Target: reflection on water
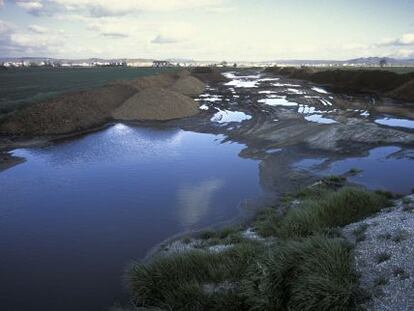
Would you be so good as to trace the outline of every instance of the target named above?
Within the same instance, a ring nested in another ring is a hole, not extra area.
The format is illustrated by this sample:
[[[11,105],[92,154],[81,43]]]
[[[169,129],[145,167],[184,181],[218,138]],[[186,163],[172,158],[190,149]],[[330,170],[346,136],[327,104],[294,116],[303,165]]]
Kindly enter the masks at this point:
[[[408,194],[414,187],[414,160],[407,157],[397,157],[399,151],[401,151],[400,147],[390,146],[388,147],[380,147],[372,149],[367,157],[362,157],[351,158],[334,162],[329,169],[323,172],[327,174],[341,174],[353,168],[361,169],[363,171],[356,176],[350,178],[351,181],[362,184],[372,189],[383,189],[404,194]]]
[[[180,221],[183,224],[191,227],[198,223],[207,213],[211,204],[212,199],[217,191],[224,186],[224,181],[220,179],[215,179],[211,180],[202,181],[197,184],[193,185],[185,183],[180,186],[178,190],[178,207],[179,211],[178,213]]]
[[[387,126],[394,127],[400,127],[405,128],[414,129],[414,120],[405,119],[397,118],[386,117],[384,118],[383,118],[375,120],[375,124],[376,123]]]
[[[121,284],[122,271],[130,260],[142,258],[151,247],[172,235],[190,229],[197,229],[231,219],[240,214],[239,203],[245,199],[253,199],[260,194],[257,161],[239,158],[238,154],[243,147],[238,144],[220,143],[223,137],[212,135],[187,132],[175,129],[169,130],[141,129],[118,124],[103,131],[43,148],[14,150],[13,155],[26,157],[27,162],[0,173],[0,273],[2,280],[0,295],[2,310],[71,310],[104,310],[116,300],[125,296]]]

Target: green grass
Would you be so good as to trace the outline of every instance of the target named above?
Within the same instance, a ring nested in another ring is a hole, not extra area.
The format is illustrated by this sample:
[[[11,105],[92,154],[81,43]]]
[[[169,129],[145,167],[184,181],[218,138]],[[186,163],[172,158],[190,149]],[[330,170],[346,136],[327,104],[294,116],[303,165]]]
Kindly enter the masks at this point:
[[[358,278],[354,270],[353,260],[350,249],[345,245],[341,239],[334,239],[324,236],[314,236],[298,241],[289,241],[279,246],[269,253],[265,259],[250,268],[249,277],[243,282],[243,292],[253,310],[355,310],[359,300],[358,292]]]
[[[156,259],[148,264],[135,264],[131,270],[129,282],[131,290],[138,305],[147,307],[154,306],[172,310],[215,310],[219,310],[223,300],[227,301],[234,295],[233,290],[226,291],[222,293],[208,294],[203,291],[203,284],[219,284],[225,281],[236,283],[240,280],[254,258],[261,252],[261,248],[257,243],[245,242],[237,245],[228,250],[221,253],[211,253],[200,250],[196,250],[186,253]],[[243,306],[236,304],[234,311]]]
[[[317,233],[323,232],[330,228],[341,227],[351,223],[357,221],[374,213],[385,207],[388,203],[388,199],[381,195],[357,188],[345,187],[336,192],[332,192],[318,198],[313,198],[302,201],[302,207],[289,210],[280,222],[278,232],[279,236],[286,238],[305,237]]]
[[[265,243],[258,241],[248,241],[241,236],[242,227],[231,227],[216,231],[209,230],[201,232],[198,237],[205,247],[216,244],[231,244],[230,248],[216,254],[202,249],[155,259],[149,263],[134,265],[129,274],[129,284],[135,302],[138,307],[156,307],[166,310],[247,310],[357,310],[364,296],[359,288],[358,277],[355,271],[351,247],[340,235],[338,228],[361,219],[385,207],[389,196],[352,187],[343,187],[343,178],[329,177],[314,185],[296,193],[285,197],[282,201],[282,206],[265,209],[258,214],[252,225],[260,236],[273,237]],[[362,226],[353,232],[357,238],[364,235],[367,226]]]

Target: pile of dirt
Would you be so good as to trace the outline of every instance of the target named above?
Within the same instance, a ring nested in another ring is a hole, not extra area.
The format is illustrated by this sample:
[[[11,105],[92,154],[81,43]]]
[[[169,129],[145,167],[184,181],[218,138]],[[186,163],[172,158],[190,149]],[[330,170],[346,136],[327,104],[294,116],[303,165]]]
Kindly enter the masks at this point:
[[[342,69],[320,71],[310,68],[284,67],[270,67],[263,70],[266,73],[286,76],[293,79],[299,79],[311,81],[319,84],[328,85],[338,90],[357,92],[373,92],[382,95],[390,96],[397,99],[414,102],[414,73],[402,74],[398,74],[390,71],[382,70],[340,70]]]
[[[186,117],[194,115],[199,112],[198,104],[191,98],[173,91],[160,88],[148,88],[136,94],[127,100],[124,104],[114,111],[112,115],[114,119],[121,120],[167,120]]]
[[[205,84],[203,82],[196,78],[192,76],[188,75],[189,76],[180,77],[170,88],[170,90],[174,91],[181,94],[192,97],[197,97],[201,94],[202,94],[205,88]]]
[[[213,67],[196,67],[192,69],[191,74],[197,78],[204,82],[226,82],[230,80],[225,77],[224,77],[218,69]]]
[[[388,96],[395,98],[398,98],[402,100],[414,102],[414,79],[412,79],[394,90],[388,93]]]
[[[0,125],[0,134],[7,135],[21,135],[26,136],[49,135],[57,135],[83,131],[103,124],[111,119],[111,112],[122,104],[126,100],[136,93],[136,89],[130,86],[118,84],[119,85],[111,85],[91,90],[78,92],[67,94],[36,104],[32,105],[25,109],[15,112]]]
[[[130,80],[124,80],[116,81],[112,84],[117,85],[127,85],[132,87],[136,89],[136,91],[141,91],[148,88],[169,88],[180,78],[180,74],[174,73],[163,73],[163,74],[141,77],[136,79]]]

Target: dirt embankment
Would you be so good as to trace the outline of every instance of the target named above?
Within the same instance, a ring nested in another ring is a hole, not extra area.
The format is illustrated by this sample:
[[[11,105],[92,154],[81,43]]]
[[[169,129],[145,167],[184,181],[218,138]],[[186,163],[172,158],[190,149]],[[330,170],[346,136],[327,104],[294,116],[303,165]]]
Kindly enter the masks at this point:
[[[217,75],[223,76],[212,68],[201,73],[195,68],[196,76],[185,70],[175,73],[167,73],[125,81],[116,81],[108,85],[92,90],[70,93],[30,106],[25,109],[17,111],[6,118],[0,125],[0,136],[20,136],[31,137],[36,136],[63,135],[80,132],[100,126],[114,119],[127,120],[166,120],[191,116],[198,113],[198,103],[192,99],[203,92],[206,82],[219,80]]]
[[[393,72],[380,70],[335,70],[317,71],[312,68],[280,67],[272,67],[265,69],[266,73],[281,75],[294,79],[301,79],[311,81],[320,84],[329,85],[338,90],[358,92],[370,92],[391,97],[397,99],[407,101],[414,102],[414,73],[402,74],[398,74]]]
[[[112,116],[118,120],[168,120],[191,116],[197,114],[199,110],[198,105],[194,100],[189,97],[173,91],[165,89],[149,88],[141,91],[132,96],[123,104],[113,112]]]

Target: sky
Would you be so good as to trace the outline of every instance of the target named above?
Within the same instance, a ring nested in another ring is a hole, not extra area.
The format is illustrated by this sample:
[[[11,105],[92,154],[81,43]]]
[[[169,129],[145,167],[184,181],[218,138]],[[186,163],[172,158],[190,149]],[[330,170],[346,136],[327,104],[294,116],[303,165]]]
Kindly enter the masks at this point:
[[[163,59],[176,58],[200,60],[255,61],[268,61],[282,59],[323,59],[340,60],[371,56],[405,58],[414,58],[414,0],[213,0],[0,0],[0,57],[111,58],[140,58]]]

